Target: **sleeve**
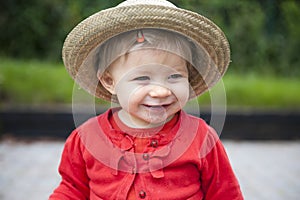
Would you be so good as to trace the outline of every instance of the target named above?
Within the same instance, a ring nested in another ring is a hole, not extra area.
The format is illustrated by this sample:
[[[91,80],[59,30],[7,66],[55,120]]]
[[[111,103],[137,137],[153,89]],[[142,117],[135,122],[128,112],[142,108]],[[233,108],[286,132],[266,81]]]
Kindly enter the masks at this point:
[[[211,145],[211,147],[208,153],[202,159],[201,180],[203,192],[204,192],[205,200],[242,200],[244,199],[237,179],[234,173],[224,147],[215,131],[209,126],[207,138],[205,139],[206,147]]]
[[[61,176],[62,180],[58,187],[54,191],[50,196],[48,200],[82,200],[89,199],[89,179],[86,170],[85,164],[82,153],[82,147],[80,138],[78,134],[75,130],[69,137],[66,142],[64,148],[62,155],[61,162],[59,166],[59,172]]]

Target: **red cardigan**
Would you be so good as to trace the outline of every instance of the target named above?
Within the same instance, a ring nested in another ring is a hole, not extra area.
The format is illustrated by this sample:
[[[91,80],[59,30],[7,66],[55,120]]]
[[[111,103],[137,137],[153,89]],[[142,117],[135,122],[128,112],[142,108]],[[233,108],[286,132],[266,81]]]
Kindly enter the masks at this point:
[[[110,122],[113,110],[109,110],[103,114],[89,120],[72,132],[65,144],[59,169],[62,179],[60,184],[49,198],[51,200],[81,200],[85,199],[96,200],[127,200],[129,192],[134,188],[136,199],[193,200],[243,200],[238,182],[233,172],[224,148],[215,131],[202,120],[187,114],[181,110],[177,121],[171,120],[172,128],[160,127],[161,131],[157,129],[142,130],[146,136],[146,146],[142,153],[136,153],[134,148],[136,138],[122,131],[113,128]]]

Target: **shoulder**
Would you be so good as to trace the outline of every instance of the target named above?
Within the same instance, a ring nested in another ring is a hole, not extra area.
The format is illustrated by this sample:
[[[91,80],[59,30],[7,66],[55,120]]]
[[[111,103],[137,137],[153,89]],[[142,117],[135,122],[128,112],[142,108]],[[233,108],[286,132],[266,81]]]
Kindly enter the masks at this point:
[[[202,135],[202,137],[206,136],[207,134],[209,135],[216,136],[217,134],[215,130],[209,125],[206,122],[206,121],[201,118],[198,117],[187,113],[184,111],[182,111],[181,114],[181,120],[182,124],[180,125],[184,126],[188,128],[187,130],[188,130],[192,127],[197,131],[197,135]]]
[[[90,118],[82,124],[75,129],[75,132],[77,132],[81,134],[86,134],[90,132],[100,131],[99,130],[101,127],[101,130],[109,129],[110,127],[109,117],[111,114],[111,109],[110,109],[105,112],[96,116]]]
[[[195,134],[194,137],[193,143],[191,144],[191,148],[194,148],[200,150],[200,157],[203,157],[209,153],[210,151],[218,146],[220,142],[219,136],[215,130],[214,128],[209,125],[202,119],[198,117],[183,112],[182,115],[183,119],[182,121],[183,126],[185,126],[184,130],[189,132],[185,134]],[[192,131],[193,133],[190,132]]]
[[[64,150],[65,154],[73,155],[81,157],[84,157],[85,160],[88,160],[92,158],[99,158],[98,160],[104,156],[106,156],[107,151],[111,149],[111,144],[108,138],[104,132],[105,127],[102,127],[103,122],[108,128],[107,122],[104,123],[105,119],[108,113],[106,112],[97,116],[96,116],[89,119],[77,128],[73,130],[69,137],[67,139],[64,146]]]
[[[181,119],[183,123],[192,124],[190,123],[194,124],[198,124],[200,128],[201,127],[206,128],[208,126],[206,122],[203,119],[193,115],[189,114],[184,111],[181,111]]]

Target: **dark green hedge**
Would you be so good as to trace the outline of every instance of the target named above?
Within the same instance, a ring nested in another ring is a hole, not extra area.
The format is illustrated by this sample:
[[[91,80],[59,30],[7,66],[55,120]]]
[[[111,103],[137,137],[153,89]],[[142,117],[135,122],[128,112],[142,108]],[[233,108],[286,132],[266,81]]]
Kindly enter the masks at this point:
[[[222,28],[230,41],[232,53],[232,70],[239,72],[254,70],[260,73],[274,73],[288,76],[291,75],[296,76],[300,75],[300,59],[298,55],[300,50],[300,28],[299,24],[300,14],[300,3],[296,0],[211,0],[170,0],[178,6],[189,9],[205,15],[211,19]],[[2,1],[0,7],[0,44],[1,48],[0,55],[19,58],[32,58],[60,60],[62,43],[68,32],[80,21],[96,11],[116,5],[122,1],[120,0],[13,0]]]

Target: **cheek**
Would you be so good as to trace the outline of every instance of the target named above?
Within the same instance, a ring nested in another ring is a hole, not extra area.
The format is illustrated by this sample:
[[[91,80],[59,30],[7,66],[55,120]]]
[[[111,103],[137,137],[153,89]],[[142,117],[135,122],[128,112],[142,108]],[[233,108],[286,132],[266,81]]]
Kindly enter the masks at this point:
[[[126,108],[133,107],[135,106],[142,101],[145,95],[145,91],[142,86],[138,86],[131,84],[120,84],[116,91],[119,102],[121,106],[121,107]]]
[[[188,82],[184,82],[180,84],[171,85],[173,86],[170,88],[173,92],[173,93],[180,102],[185,103],[188,101],[189,97],[189,84]]]

